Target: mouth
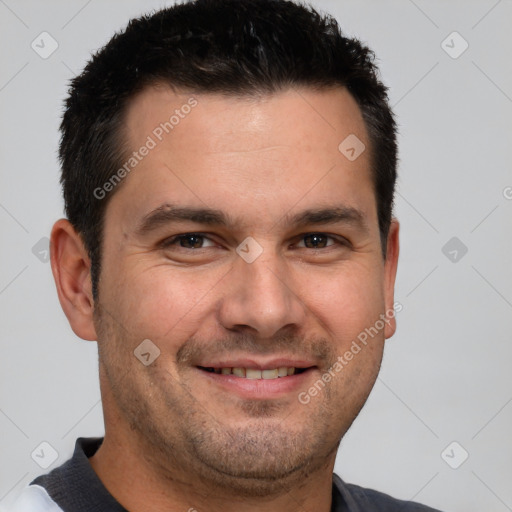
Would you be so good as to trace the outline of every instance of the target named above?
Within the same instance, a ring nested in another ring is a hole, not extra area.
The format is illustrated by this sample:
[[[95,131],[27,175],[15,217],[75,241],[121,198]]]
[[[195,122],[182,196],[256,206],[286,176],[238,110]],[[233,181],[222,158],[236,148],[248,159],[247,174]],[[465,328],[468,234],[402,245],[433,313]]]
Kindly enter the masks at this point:
[[[315,378],[318,367],[307,361],[294,361],[288,359],[263,362],[258,362],[248,359],[244,360],[216,362],[211,365],[197,365],[196,370],[206,379],[208,383],[217,387],[222,393],[226,392],[230,395],[234,394],[245,400],[291,399],[302,390],[307,388]]]
[[[283,366],[275,368],[266,369],[239,367],[206,367],[198,366],[199,369],[206,372],[224,375],[233,375],[237,377],[253,380],[271,380],[300,374],[308,370],[308,368],[304,368]]]

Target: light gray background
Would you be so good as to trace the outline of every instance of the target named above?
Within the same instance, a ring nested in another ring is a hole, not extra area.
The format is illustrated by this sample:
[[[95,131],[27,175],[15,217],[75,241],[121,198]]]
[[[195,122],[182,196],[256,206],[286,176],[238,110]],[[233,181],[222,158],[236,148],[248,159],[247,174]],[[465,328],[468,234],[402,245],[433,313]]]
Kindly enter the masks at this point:
[[[510,365],[512,358],[512,216],[511,125],[512,109],[511,36],[512,4],[511,0],[449,1],[403,0],[390,1],[316,0],[312,4],[335,15],[346,33],[360,37],[376,51],[400,126],[400,167],[395,211],[401,223],[401,253],[395,298],[402,303],[397,333],[387,344],[382,373],[365,408],[342,443],[335,470],[348,481],[376,488],[404,499],[413,499],[453,512],[512,510],[512,379]],[[63,215],[57,159],[58,125],[68,80],[81,70],[91,51],[98,49],[132,17],[167,4],[162,1],[28,1],[0,0],[0,46],[2,50],[0,72],[0,223],[3,237],[0,258],[1,359],[0,378],[0,506],[9,504],[25,484],[44,471],[31,459],[31,453],[45,440],[60,454],[48,471],[70,457],[76,436],[103,435],[95,343],[79,341],[70,329],[58,303],[49,266],[31,251],[34,245],[49,234],[53,221]],[[30,46],[43,30],[51,34],[60,47],[48,58],[43,60]],[[454,235],[468,248],[468,253],[453,263],[441,250]],[[450,57],[464,47],[459,36],[445,38],[456,30],[470,46],[459,58]],[[461,461],[465,449],[470,457],[457,469],[450,468]],[[452,441],[459,443],[456,447],[440,455]]]

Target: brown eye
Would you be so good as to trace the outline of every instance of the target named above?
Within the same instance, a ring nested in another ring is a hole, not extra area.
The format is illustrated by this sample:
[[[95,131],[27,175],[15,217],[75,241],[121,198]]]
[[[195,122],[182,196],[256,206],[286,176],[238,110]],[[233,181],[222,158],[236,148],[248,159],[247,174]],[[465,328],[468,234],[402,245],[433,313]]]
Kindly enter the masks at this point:
[[[314,249],[319,249],[324,248],[328,246],[333,245],[333,243],[328,243],[329,239],[333,238],[323,234],[317,233],[308,234],[303,236],[302,240],[304,243],[304,247]]]
[[[178,246],[182,248],[189,249],[199,249],[215,245],[213,243],[213,242],[203,235],[195,233],[189,233],[185,234],[179,235],[165,241],[164,240],[163,247],[165,248],[174,246]]]
[[[201,235],[189,234],[191,235],[184,235],[180,237],[179,238],[179,243],[181,247],[188,248],[202,248],[203,238]]]

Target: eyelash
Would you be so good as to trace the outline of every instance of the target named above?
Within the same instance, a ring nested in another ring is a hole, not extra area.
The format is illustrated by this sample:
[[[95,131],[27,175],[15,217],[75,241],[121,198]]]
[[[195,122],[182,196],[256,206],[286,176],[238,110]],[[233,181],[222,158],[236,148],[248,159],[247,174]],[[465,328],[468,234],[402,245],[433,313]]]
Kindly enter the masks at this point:
[[[312,250],[327,249],[337,244],[338,245],[347,247],[351,246],[350,242],[344,238],[320,232],[309,232],[311,233],[306,233],[297,238],[302,241],[308,236],[312,236],[316,235],[322,237],[327,237],[335,242],[325,247],[317,248],[302,247],[299,249],[310,249]],[[160,244],[160,246],[165,249],[171,247],[187,237],[199,237],[213,242],[209,236],[202,233],[191,232],[189,233],[183,233],[164,240]],[[194,250],[206,249],[209,247],[201,247],[196,249],[183,247],[177,247],[180,249],[193,251]]]

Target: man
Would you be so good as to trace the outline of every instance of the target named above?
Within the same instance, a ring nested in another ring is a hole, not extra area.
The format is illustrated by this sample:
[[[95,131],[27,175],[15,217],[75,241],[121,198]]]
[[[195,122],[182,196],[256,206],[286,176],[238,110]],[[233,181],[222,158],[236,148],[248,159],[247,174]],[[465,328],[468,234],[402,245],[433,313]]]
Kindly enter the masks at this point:
[[[345,483],[332,472],[339,443],[369,396],[379,370],[385,340],[395,333],[394,285],[399,251],[398,222],[391,216],[397,163],[395,124],[369,48],[342,35],[335,20],[285,0],[196,0],[132,21],[124,32],[115,36],[73,81],[63,118],[60,153],[67,218],[57,221],[51,235],[52,266],[61,305],[76,335],[98,342],[105,439],[78,439],[73,459],[27,486],[14,509],[18,511],[298,511],[427,511],[432,509]]]

